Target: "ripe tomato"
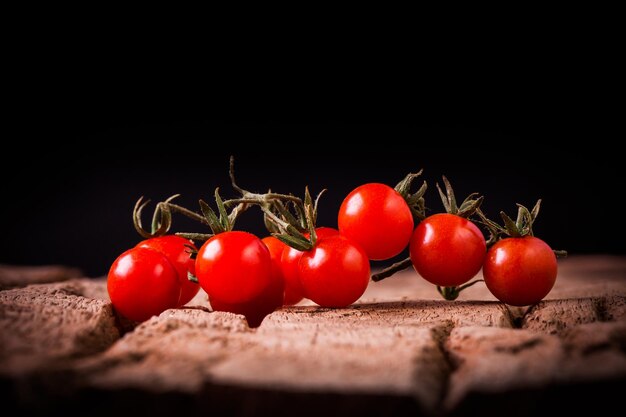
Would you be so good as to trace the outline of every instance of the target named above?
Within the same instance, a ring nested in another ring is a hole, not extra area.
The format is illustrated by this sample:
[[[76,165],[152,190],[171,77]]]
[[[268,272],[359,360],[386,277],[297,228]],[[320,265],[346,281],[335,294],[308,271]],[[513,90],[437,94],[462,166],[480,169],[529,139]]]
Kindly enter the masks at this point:
[[[554,285],[557,274],[557,262],[555,254],[545,242],[538,238],[530,236],[519,238],[509,238],[499,241],[489,249],[483,267],[483,273],[486,285],[493,295],[502,302],[515,306],[523,306],[537,303],[547,295]]]
[[[369,259],[376,260],[388,259],[399,254],[408,245],[414,225],[413,217],[410,209],[402,196],[392,188],[384,184],[376,183],[369,183],[360,186],[353,190],[344,200],[339,210],[338,223],[340,233],[362,247]]]
[[[186,304],[198,293],[200,286],[188,279],[188,271],[195,276],[195,260],[191,258],[187,245],[195,247],[191,241],[175,235],[166,235],[145,240],[139,243],[137,247],[149,248],[157,251],[166,256],[178,273],[178,277],[181,287],[181,292],[178,306],[182,306]]]
[[[271,285],[259,296],[249,302],[238,304],[232,304],[224,303],[214,298],[209,299],[213,311],[224,311],[244,315],[250,327],[258,327],[266,316],[274,311],[283,305],[284,289],[284,281],[280,261],[281,255],[286,245],[273,236],[262,238],[262,242],[268,247],[272,263],[272,278]]]
[[[181,288],[177,271],[168,259],[162,254],[157,251],[147,248],[133,248],[120,255],[113,263],[108,274],[107,287],[111,301],[116,310],[128,319],[136,321],[143,321],[170,308],[175,308],[180,298]]]
[[[359,299],[367,287],[370,277],[370,267],[368,257],[362,249],[343,236],[339,235],[332,235],[318,240],[312,250],[303,253],[299,262],[298,269],[299,279],[307,297],[322,307],[346,307]]]
[[[281,257],[284,249],[288,247],[287,245],[275,237],[273,236],[268,236],[262,239],[262,241],[267,247],[269,251],[272,264],[272,272],[273,276],[277,276],[284,281],[281,263]]]
[[[300,283],[298,275],[298,264],[303,252],[287,246],[284,250],[281,257],[281,268],[282,268],[285,285],[285,291],[283,305],[294,305],[301,301],[304,297],[304,291]]]
[[[304,252],[298,250],[285,245],[281,258],[281,267],[285,284],[285,288],[284,305],[294,305],[303,299],[305,295],[299,279],[298,264]],[[316,228],[317,240],[330,236],[339,234],[339,232],[335,229],[327,227],[320,227]],[[305,233],[305,237],[309,238],[309,233]]]
[[[483,235],[476,225],[464,218],[451,214],[442,213],[430,216],[421,222],[413,233],[410,243],[410,257],[413,265],[417,272],[429,282],[442,287],[458,286],[468,281],[478,273],[481,268],[486,252],[486,243]]]
[[[202,288],[206,291],[209,296],[229,304],[241,304],[252,300],[258,297],[271,285],[272,275],[272,264],[268,248],[260,239],[250,233],[239,231],[229,231],[214,236],[205,242],[199,251],[196,260],[196,275]]]

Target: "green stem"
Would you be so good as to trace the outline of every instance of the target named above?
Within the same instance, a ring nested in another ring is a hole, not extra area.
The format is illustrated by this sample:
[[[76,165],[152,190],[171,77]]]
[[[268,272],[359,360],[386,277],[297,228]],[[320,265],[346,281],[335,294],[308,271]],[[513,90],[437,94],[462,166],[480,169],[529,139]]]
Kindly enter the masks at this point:
[[[213,234],[193,233],[181,232],[177,232],[176,235],[188,239],[196,241],[205,241],[209,239],[215,235]]]
[[[293,196],[274,193],[262,194],[252,193],[244,191],[242,198],[230,199],[224,201],[224,205],[229,206],[235,204],[261,204],[268,203],[274,201],[285,201],[285,200],[294,202],[294,203],[302,205],[302,201],[300,198]]]
[[[299,250],[311,250],[316,238],[315,229],[315,211],[307,188],[304,202],[297,196],[274,193],[270,190],[264,194],[252,193],[237,185],[234,172],[234,157],[231,156],[229,174],[233,189],[239,193],[241,197],[223,202],[226,207],[237,203],[245,209],[249,205],[258,205],[265,214],[266,225],[271,224],[268,230],[277,238],[286,244]],[[292,202],[294,209],[299,217],[299,221],[291,214],[286,206]],[[309,238],[304,237],[301,229],[309,230],[310,234]]]
[[[208,224],[207,220],[201,215],[195,212],[181,206],[171,203],[163,203],[171,210],[178,213],[185,215],[187,217],[197,221],[205,225],[209,225]]]
[[[287,222],[281,219],[272,212],[267,206],[268,205],[260,205],[262,211],[273,221],[281,226],[286,229],[287,228],[291,225]]]
[[[151,226],[151,233],[154,235],[159,228],[160,225],[161,209],[159,205],[157,205],[154,211]]]
[[[380,272],[371,276],[372,281],[378,282],[386,278],[391,276],[397,272],[408,268],[412,265],[410,257],[393,264]]]
[[[484,280],[479,279],[466,284],[461,286],[457,286],[443,287],[437,286],[437,289],[444,299],[451,301],[456,300],[460,294],[460,292],[474,285],[479,282],[484,282]]]

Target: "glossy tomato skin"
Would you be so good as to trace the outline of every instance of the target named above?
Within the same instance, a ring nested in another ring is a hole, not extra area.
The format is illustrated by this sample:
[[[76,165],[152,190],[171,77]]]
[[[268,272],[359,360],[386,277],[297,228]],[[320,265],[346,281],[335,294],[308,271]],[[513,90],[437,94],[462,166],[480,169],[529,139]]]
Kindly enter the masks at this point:
[[[298,275],[298,264],[303,252],[290,247],[286,247],[283,252],[281,258],[281,266],[285,284],[284,305],[294,305],[301,301],[304,297],[304,291],[300,283]]]
[[[167,235],[165,236],[151,238],[141,242],[136,246],[155,250],[163,254],[172,264],[176,269],[181,287],[181,294],[178,302],[178,306],[182,306],[186,304],[198,293],[200,286],[188,279],[188,271],[195,276],[195,260],[192,258],[187,245],[197,249],[190,240],[174,235]]]
[[[551,290],[555,282],[557,274],[557,260],[553,251],[543,240],[530,236],[520,238],[509,238],[499,241],[489,249],[483,268],[485,283],[493,295],[502,302],[515,306],[524,306],[534,304],[543,299]]]
[[[272,272],[273,276],[276,276],[283,280],[283,275],[281,261],[282,253],[288,246],[275,237],[273,236],[268,236],[262,239],[262,241],[265,244],[269,251],[272,264]]]
[[[281,307],[284,303],[285,285],[285,281],[282,270],[281,260],[282,254],[287,245],[282,242],[274,236],[269,236],[262,239],[262,241],[267,247],[270,253],[270,257],[272,265],[272,282],[268,289],[261,298],[263,306],[267,306],[265,309],[261,308],[261,311],[265,310],[268,314]],[[255,327],[252,323],[251,326]]]
[[[130,320],[143,321],[168,309],[177,307],[181,290],[177,271],[163,254],[148,248],[133,248],[121,254],[113,263],[109,271],[107,281],[107,288],[112,304],[119,313]]]
[[[475,276],[480,270],[486,255],[486,244],[483,234],[471,221],[455,215],[444,213],[430,216],[421,222],[413,233],[410,243],[410,256],[413,266],[420,275],[428,281],[438,286],[449,287],[462,285]]]
[[[258,327],[266,316],[282,306],[284,295],[284,281],[280,264],[281,255],[286,245],[273,236],[262,238],[262,242],[266,245],[269,250],[272,263],[272,278],[271,285],[259,296],[249,302],[238,304],[232,304],[224,303],[214,298],[209,299],[213,311],[224,311],[244,315],[250,327]]]
[[[366,289],[370,278],[370,270],[369,259],[363,250],[342,235],[335,235],[319,239],[313,249],[304,253],[299,262],[299,278],[306,295],[311,300],[323,307],[333,307],[340,308],[348,306],[358,300]]]
[[[408,246],[413,230],[414,223],[411,211],[404,199],[397,191],[387,185],[378,183],[369,183],[360,186],[353,190],[344,200],[340,208],[338,218],[338,225],[340,233],[359,245],[366,253],[369,259],[376,260],[385,260],[397,255]]]
[[[249,233],[240,231],[229,231],[214,236],[205,242],[198,252],[196,260],[196,275],[201,286],[210,297],[228,304],[241,304],[252,300],[258,297],[271,285],[272,277],[272,265],[269,251],[266,245],[257,237]]]
[[[285,245],[281,258],[281,267],[285,284],[285,288],[284,305],[295,305],[305,297],[304,291],[300,282],[298,268],[299,262],[304,252],[298,250]],[[339,234],[338,230],[328,227],[320,227],[316,229],[317,239],[319,240],[326,237]],[[309,238],[309,232],[304,235]]]

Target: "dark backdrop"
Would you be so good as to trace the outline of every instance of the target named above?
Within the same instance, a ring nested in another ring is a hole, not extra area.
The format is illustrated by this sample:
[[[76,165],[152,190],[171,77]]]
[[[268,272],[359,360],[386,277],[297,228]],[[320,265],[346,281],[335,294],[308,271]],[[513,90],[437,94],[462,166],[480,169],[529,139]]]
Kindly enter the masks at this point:
[[[314,193],[329,188],[321,203],[319,225],[336,226],[336,214],[343,198],[351,189],[364,182],[381,182],[394,185],[408,172],[422,168],[429,185],[427,204],[432,213],[443,210],[434,185],[443,173],[451,180],[460,199],[474,190],[486,195],[484,210],[494,217],[501,208],[514,216],[517,202],[532,206],[538,197],[545,201],[534,232],[554,247],[575,253],[625,253],[620,204],[615,201],[621,193],[622,157],[592,132],[558,128],[543,129],[521,125],[470,127],[333,124],[289,125],[275,122],[223,123],[201,120],[121,120],[102,118],[49,126],[25,135],[12,151],[4,151],[2,220],[4,232],[0,262],[15,264],[65,264],[79,266],[91,276],[103,275],[117,255],[140,240],[131,223],[131,209],[142,194],[156,202],[178,192],[182,195],[178,203],[196,208],[198,198],[211,199],[215,186],[220,186],[224,197],[234,196],[228,182],[228,156],[234,154],[239,184],[253,191],[274,190],[301,194],[307,184]],[[237,226],[263,235],[261,217],[255,209],[244,214]],[[174,224],[175,231],[203,231],[203,227],[176,216]],[[28,135],[44,135],[45,145],[35,146]],[[6,160],[19,162],[19,169],[7,166]],[[583,146],[573,143],[584,134]]]

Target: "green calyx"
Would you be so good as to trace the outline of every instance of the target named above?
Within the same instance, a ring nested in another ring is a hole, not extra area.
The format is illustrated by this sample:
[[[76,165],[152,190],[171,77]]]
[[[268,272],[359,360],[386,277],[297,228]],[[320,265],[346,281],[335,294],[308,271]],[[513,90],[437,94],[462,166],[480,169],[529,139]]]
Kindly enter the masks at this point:
[[[312,249],[317,239],[315,228],[318,210],[318,205],[320,198],[326,190],[322,190],[314,201],[307,186],[305,190],[304,199],[295,196],[275,193],[270,190],[263,194],[251,192],[240,187],[236,182],[234,172],[234,158],[231,156],[229,172],[232,186],[242,197],[225,201],[224,206],[236,204],[258,205],[264,214],[264,222],[267,229],[271,234],[289,246],[302,251],[307,251]],[[310,237],[304,236],[307,231]]]
[[[443,287],[437,286],[437,290],[442,296],[445,300],[452,301],[457,299],[461,292],[467,288],[472,286],[479,282],[485,282],[481,279],[477,279],[479,280],[472,281],[466,284],[459,286]]]
[[[211,229],[214,235],[233,230],[235,222],[239,214],[246,209],[245,203],[242,203],[234,208],[228,213],[224,202],[219,193],[219,188],[216,188],[214,195],[219,215],[203,200],[199,200],[200,209],[206,221],[206,223]]]
[[[459,216],[467,219],[475,214],[479,210],[484,198],[477,193],[472,193],[466,197],[459,207],[452,187],[446,176],[442,176],[446,192],[444,193],[438,183],[436,185],[443,204],[447,213]],[[469,283],[459,286],[441,287],[437,285],[437,289],[444,299],[450,301],[456,300],[462,291],[482,280],[476,280]]]
[[[483,212],[479,209],[476,213],[480,219],[480,222],[486,227],[490,234],[487,244],[489,245],[494,243],[502,238],[502,236],[515,237],[533,236],[533,232],[532,227],[539,213],[542,199],[539,199],[531,211],[527,209],[529,208],[517,203],[518,209],[517,217],[515,221],[503,211],[499,212],[503,222],[503,226],[487,218]]]
[[[261,205],[261,208],[264,213],[264,219],[266,227],[271,234],[289,246],[301,251],[307,251],[313,248],[317,239],[317,235],[315,228],[317,217],[319,200],[325,191],[320,192],[314,201],[307,186],[305,192],[304,200],[299,202],[291,200],[286,202],[276,199],[267,204]],[[305,231],[309,234],[308,238],[304,235]]]
[[[236,220],[240,214],[253,205],[259,206],[263,212],[266,226],[271,233],[286,244],[299,250],[311,250],[317,238],[315,228],[319,199],[324,190],[313,200],[307,187],[304,200],[292,195],[279,194],[269,191],[263,194],[253,193],[238,186],[235,180],[234,169],[234,160],[231,156],[229,173],[233,189],[241,195],[237,198],[225,200],[220,195],[219,188],[215,188],[214,197],[217,209],[213,209],[205,200],[199,199],[200,213],[193,211],[172,203],[172,201],[177,195],[157,204],[153,217],[152,233],[147,231],[141,225],[141,212],[150,201],[144,201],[143,197],[137,202],[133,215],[134,226],[140,234],[146,238],[164,235],[170,230],[172,219],[172,213],[180,213],[209,227],[212,233],[179,232],[175,234],[196,241],[205,241],[217,234],[233,230]],[[309,237],[305,237],[305,232],[309,232]]]
[[[515,221],[503,211],[499,212],[503,222],[503,226],[487,218],[485,214],[479,209],[476,212],[480,220],[479,220],[489,232],[490,236],[486,243],[488,248],[504,237],[520,238],[527,236],[534,236],[533,230],[533,226],[539,214],[542,200],[539,199],[531,210],[521,204],[517,204],[518,210],[517,216]],[[556,257],[566,257],[568,251],[560,250],[554,250]]]
[[[452,186],[446,177],[442,176],[446,192],[444,193],[438,183],[436,185],[442,201],[447,213],[457,215],[461,217],[468,218],[474,214],[480,207],[484,199],[485,198],[477,193],[473,193],[466,197],[459,208]]]
[[[393,188],[404,198],[412,213],[416,224],[425,218],[425,203],[424,196],[427,189],[427,184],[425,180],[415,193],[410,192],[412,186],[413,180],[422,174],[423,170],[416,173],[410,173]]]

